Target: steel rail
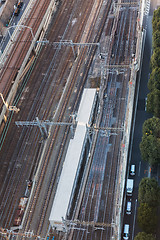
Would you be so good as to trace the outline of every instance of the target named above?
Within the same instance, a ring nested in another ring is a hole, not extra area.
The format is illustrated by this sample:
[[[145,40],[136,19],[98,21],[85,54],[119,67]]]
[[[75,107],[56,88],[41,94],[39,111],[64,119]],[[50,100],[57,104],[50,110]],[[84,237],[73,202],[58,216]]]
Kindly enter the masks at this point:
[[[0,86],[1,88],[1,94],[2,92],[5,98],[7,97],[7,93],[10,87],[11,83],[14,79],[16,73],[22,58],[23,58],[24,54],[25,53],[28,46],[29,42],[25,42],[24,41],[22,50],[23,49],[19,54],[19,56],[15,64],[15,60],[13,60],[15,57],[15,53],[19,51],[20,45],[20,41],[23,39],[31,39],[30,32],[28,35],[27,32],[27,30],[23,31],[22,30],[22,35],[21,33],[18,39],[14,44],[14,47],[5,65],[1,74],[0,80],[1,84]],[[43,16],[44,7],[45,5],[45,9],[48,6],[49,2],[49,0],[48,1],[44,1],[44,5],[41,7],[41,4],[39,4],[39,2],[40,0],[38,2],[37,0],[33,8],[30,17],[32,18],[28,18],[26,22],[27,27],[31,27],[33,33],[35,32],[37,28],[39,23],[39,19],[41,19],[41,13]],[[41,9],[39,16],[34,22],[34,26],[30,25],[32,23],[33,25],[32,15],[35,14],[38,8],[37,6],[40,6],[41,8]],[[9,70],[9,64],[13,64],[14,62],[14,68]],[[7,78],[10,80],[6,83],[4,80],[4,78],[7,73]],[[5,86],[3,88],[2,83],[2,81],[4,85],[4,81],[5,82]],[[6,72],[7,70],[8,72],[8,73]],[[43,0],[41,0],[42,1],[43,3]],[[26,33],[27,35],[26,37]]]
[[[45,2],[45,4],[46,4],[46,3]],[[36,5],[35,6],[36,8]],[[12,183],[13,183],[13,182],[12,181]],[[7,192],[7,191],[6,190],[6,192]],[[4,196],[3,195],[3,197],[4,197]],[[6,197],[6,199],[7,199],[7,198]]]

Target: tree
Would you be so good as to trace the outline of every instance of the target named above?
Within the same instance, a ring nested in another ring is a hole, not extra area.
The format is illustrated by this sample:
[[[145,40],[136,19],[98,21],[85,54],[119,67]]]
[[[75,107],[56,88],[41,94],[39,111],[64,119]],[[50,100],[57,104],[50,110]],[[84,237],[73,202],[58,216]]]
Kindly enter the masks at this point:
[[[154,89],[154,90],[150,92],[147,96],[147,110],[148,112],[152,112],[155,117],[160,117],[160,90],[156,89]]]
[[[144,122],[143,127],[143,135],[148,135],[146,136],[153,135],[157,138],[160,137],[160,119],[156,117],[153,117],[148,119]]]
[[[138,196],[138,201],[141,203],[146,203],[151,207],[158,207],[160,203],[160,188],[157,181],[153,178],[152,179],[148,178],[143,178],[140,183],[139,185]]]
[[[157,67],[160,67],[160,48],[156,48],[153,53],[153,54],[151,58],[151,66],[152,70]]]
[[[160,117],[160,90],[156,89],[152,91],[152,93],[154,96],[154,110],[153,115],[156,117]]]
[[[136,240],[156,240],[154,236],[152,234],[148,234],[144,232],[139,232],[135,238],[133,239]]]
[[[148,161],[151,166],[156,164],[160,163],[160,139],[155,137],[156,136],[151,135],[147,136],[148,135],[144,135],[142,138],[142,140],[140,144],[140,148],[141,154],[143,160]]]
[[[160,8],[156,9],[158,10],[155,10],[153,15],[152,22],[153,32],[154,32],[158,29],[160,29],[159,27],[160,21]]]
[[[150,75],[150,77],[148,83],[148,87],[150,91],[154,90],[155,88],[159,90],[160,90],[160,68],[157,67],[153,69]]]
[[[156,208],[150,207],[149,207],[147,203],[141,203],[138,209],[138,222],[141,229],[145,232],[149,234],[151,233],[155,233],[156,229],[157,221]]]
[[[151,91],[148,95],[147,93],[147,112],[153,113],[154,111],[154,102],[153,104],[154,100],[154,95]]]
[[[155,49],[160,47],[160,33],[159,29],[157,30],[153,33],[153,48]]]
[[[160,119],[156,117],[155,117],[148,119],[144,122],[143,127],[143,133],[142,140],[140,144],[140,149],[143,160],[148,161],[150,165],[154,165],[155,164],[160,163]]]

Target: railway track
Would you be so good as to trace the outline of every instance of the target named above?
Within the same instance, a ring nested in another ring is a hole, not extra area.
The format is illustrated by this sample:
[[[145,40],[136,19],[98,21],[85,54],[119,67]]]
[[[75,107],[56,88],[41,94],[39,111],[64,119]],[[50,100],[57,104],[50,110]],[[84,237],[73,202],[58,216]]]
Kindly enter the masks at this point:
[[[63,155],[65,151],[64,146],[68,140],[69,130],[67,126],[62,128],[56,127],[49,129],[50,137],[47,141],[48,145],[45,152],[42,151],[45,144],[41,139],[38,129],[28,128],[19,131],[14,127],[8,131],[9,140],[5,142],[3,147],[4,153],[1,152],[1,158],[3,162],[3,166],[0,172],[0,179],[4,180],[4,184],[0,190],[0,210],[1,218],[0,222],[1,226],[9,228],[12,224],[19,199],[25,191],[25,180],[35,175],[41,153],[44,153],[40,171],[35,180],[35,186],[33,194],[24,223],[23,232],[33,229],[36,234],[45,236],[52,202],[56,188],[57,181],[62,163]],[[65,49],[55,49],[51,46],[46,46],[42,49],[40,58],[42,62],[40,69],[36,63],[32,77],[35,81],[26,85],[18,105],[21,109],[21,114],[13,117],[12,124],[16,120],[33,120],[37,116],[41,119],[52,119],[62,92],[57,88],[64,88],[72,66],[73,54],[70,48]],[[122,132],[117,136],[104,136],[99,133],[95,154],[84,197],[79,215],[79,221],[112,222],[113,218],[113,208],[114,196],[110,195],[116,184],[116,176],[118,169],[117,163],[119,160],[117,156],[120,146],[120,141],[122,137]],[[82,34],[85,28],[87,17],[94,3],[79,0],[75,3],[74,1],[63,1],[56,15],[47,37],[51,42],[60,40],[67,39],[71,36],[75,42],[79,42],[84,38],[89,42],[98,42],[105,22],[108,14],[107,10],[100,24],[100,29],[98,33],[94,31],[99,12],[97,11],[94,23],[92,22],[92,28],[86,33],[87,38]],[[77,58],[76,63],[77,69],[72,77],[72,81],[68,83],[65,99],[62,103],[61,113],[57,111],[54,120],[59,121],[70,121],[71,119],[68,115],[76,110],[79,102],[81,92],[82,92],[93,57],[95,51],[95,47],[84,47],[80,52]],[[115,73],[109,73],[104,92],[109,96],[108,100],[104,99],[103,120],[101,124],[105,127],[112,125],[118,126],[122,124],[125,112],[125,104],[121,104],[120,99],[125,98],[127,91],[127,84],[130,74],[130,69],[124,77],[119,76]],[[129,50],[129,46],[134,45],[134,36],[132,24],[135,24],[136,12],[121,10],[118,21],[118,28],[122,29],[121,33],[118,38],[114,38],[113,48],[110,49],[107,61],[116,64],[127,63],[130,61],[133,51],[133,47]],[[81,226],[84,230],[73,231],[73,239],[106,239],[112,235],[111,228],[101,229],[94,231],[93,227],[87,227]],[[124,39],[126,39],[125,60],[120,57],[124,51]],[[79,13],[80,6],[84,6],[86,13]],[[105,149],[109,150],[108,143],[113,152],[109,153]],[[63,238],[63,234],[59,234],[58,240]],[[113,118],[122,120],[114,123]],[[112,28],[112,21],[108,27],[108,30]],[[114,58],[110,59],[110,55],[114,53]],[[102,6],[103,2],[99,0],[99,5]],[[87,63],[83,66],[84,57]],[[119,52],[115,52],[115,45]],[[118,106],[119,112],[114,110]],[[107,6],[109,10],[110,0]],[[115,97],[112,96],[117,96],[115,106]],[[102,149],[99,153],[100,144]],[[68,11],[68,15],[64,14]]]
[[[22,63],[32,41],[35,34],[36,33],[40,23],[47,9],[50,2],[50,0],[45,1],[43,0],[40,0],[36,1],[33,7],[29,17],[26,21],[25,24],[26,27],[21,30],[18,36],[16,41],[14,43],[14,47],[13,47],[11,52],[8,57],[6,62],[1,72],[0,81],[0,91],[3,95],[5,99],[6,99],[12,85],[14,81]],[[1,101],[0,105],[1,111],[3,103]],[[32,33],[31,31],[32,28]]]
[[[26,134],[24,141],[24,142],[28,142],[29,141],[29,137],[31,133],[31,130],[28,131],[28,135]],[[35,135],[35,140],[33,137],[33,143],[35,141],[37,145],[36,137],[37,139],[37,135],[39,135],[36,130]],[[22,154],[20,153],[18,154],[22,156],[21,157],[23,156],[23,152]],[[44,87],[43,83],[42,85],[42,89]],[[41,107],[41,105],[39,105],[39,110]],[[33,115],[33,113],[31,110],[30,115],[31,118],[31,111]],[[8,197],[10,195],[9,191],[8,193]],[[45,99],[41,98],[42,101]],[[41,95],[41,92],[38,93]],[[12,190],[12,186],[10,186],[11,188]],[[31,107],[34,108],[34,106]],[[36,114],[35,112],[34,116]],[[25,132],[25,131],[26,130],[22,131]],[[26,108],[25,111],[27,110]],[[20,178],[21,180],[21,175]],[[3,196],[5,197],[4,194]],[[36,110],[38,110],[37,108]],[[23,144],[22,142],[21,144]],[[22,151],[24,151],[23,149]],[[42,105],[42,102],[41,103]],[[12,150],[13,152],[13,149]],[[16,174],[15,175],[16,177]],[[13,184],[14,186],[14,183]]]
[[[116,201],[114,194],[116,190],[115,186],[117,186],[117,174],[119,166],[119,155],[123,133],[118,133],[117,137],[112,131],[105,136],[99,133],[98,136],[97,144],[93,160],[84,195],[84,197],[78,219],[81,222],[86,221],[86,222],[90,221],[106,223],[112,223],[114,220],[114,213],[113,208],[117,206],[113,205]],[[100,126],[105,127],[122,127],[125,116],[125,103],[121,104],[120,99],[124,99],[127,100],[128,82],[130,78],[130,69],[122,77],[115,72],[109,73],[108,76],[104,91],[105,95],[104,100],[102,121]],[[137,9],[131,8],[127,10],[123,8],[120,13],[112,50],[111,56],[115,56],[112,59],[108,58],[111,64],[129,64],[132,60],[132,54],[134,54],[135,34],[136,29]],[[90,226],[86,227],[82,225],[81,230],[75,231],[73,239],[111,239],[113,233],[111,227],[105,228],[103,226],[95,231],[96,229]],[[131,48],[131,50],[127,47],[124,55],[123,53],[125,48],[124,44],[124,38],[126,40],[125,44]],[[114,111],[116,107],[117,111]]]
[[[30,141],[29,139],[31,134],[31,130],[30,128],[27,132],[27,134],[25,134],[25,130],[23,130],[22,135],[23,136],[24,134],[24,138],[22,143],[22,139],[19,140],[18,148],[23,150],[21,151],[20,149],[19,156],[21,158],[23,158],[24,150],[23,143],[24,141],[25,143]],[[45,86],[44,88],[45,80],[45,78],[42,84],[41,83],[41,88],[38,93],[36,99],[37,100],[39,99],[39,96],[41,96],[41,100],[39,106],[38,106],[40,110],[42,106],[43,105],[41,105],[44,100],[44,96],[43,98],[41,90],[45,88],[45,91],[46,91],[49,89]],[[35,116],[37,111],[38,111],[38,107],[37,109],[35,106],[36,105],[37,101],[36,100],[35,103],[32,107],[32,108],[28,117],[28,119]],[[39,140],[39,136],[38,131],[34,131],[34,137],[32,137],[33,143],[35,142],[36,143],[35,146],[37,145],[37,141]],[[12,182],[12,184],[8,186],[12,191],[12,193],[14,188],[16,192],[15,184],[13,180],[13,178],[10,178]],[[10,191],[6,191],[6,193],[8,196],[8,198],[6,198],[6,196],[7,195],[3,194],[3,198],[5,199],[8,199],[11,194],[11,192]],[[19,180],[18,184],[19,184],[22,178],[21,173],[19,176]],[[7,206],[2,206],[6,212],[7,212],[6,209]],[[17,175],[17,173],[13,173],[12,171],[14,177],[18,176]],[[17,204],[15,202],[14,204],[15,208]],[[25,170],[26,165],[23,165]],[[11,209],[9,206],[9,211],[11,211]],[[22,172],[26,172],[23,170],[22,168]],[[2,215],[5,217],[3,213],[2,211]],[[7,213],[7,214],[8,216],[11,215]],[[45,92],[44,92],[43,97],[45,94]],[[23,110],[26,111],[27,109]],[[4,205],[7,205],[7,201],[6,204]],[[33,108],[35,107],[35,109]],[[22,145],[19,145],[20,144]],[[13,152],[13,149],[12,150]],[[6,178],[7,180],[7,177]],[[20,187],[19,188],[20,190]],[[2,201],[3,203],[3,200]]]
[[[16,136],[17,140],[15,139],[18,143],[18,149],[16,148],[16,144],[10,145],[10,151],[7,155],[9,162],[9,157],[11,156],[11,152],[15,148],[13,156],[13,162],[11,167],[7,169],[7,173],[5,168],[6,175],[5,180],[6,185],[9,174],[11,169],[14,169],[15,165],[15,172],[12,171],[12,177],[10,178],[9,187],[6,192],[3,188],[2,191],[2,196],[8,200],[1,205],[1,211],[5,210],[5,214],[1,214],[4,216],[1,220],[1,224],[6,227],[10,227],[13,219],[14,214],[14,210],[15,210],[18,202],[18,198],[12,199],[9,205],[9,196],[16,194],[17,196],[25,190],[25,186],[19,184],[22,179],[28,179],[29,174],[24,171],[24,169],[28,169],[29,173],[31,173],[29,166],[33,166],[31,155],[34,160],[37,157],[42,148],[38,142],[40,138],[39,135],[38,130],[30,129],[23,129],[21,134]],[[35,96],[35,101],[33,105],[31,95],[34,93],[28,94],[27,92],[29,89],[29,87],[26,87],[26,92],[22,96],[19,104],[22,108],[22,102],[26,97],[26,106],[21,112],[23,113],[17,117],[14,116],[13,121],[18,120],[22,116],[28,120],[32,117],[32,118],[38,114],[39,118],[43,118],[48,117],[49,113],[53,111],[54,107],[50,106],[52,101],[45,100],[45,93],[49,91],[53,96],[56,89],[53,93],[50,89],[48,90],[47,89],[46,77],[44,77],[44,82],[43,80],[42,85],[39,89],[37,96]],[[37,230],[40,234],[41,230],[42,224],[44,220],[44,213],[46,210],[46,206],[47,200],[42,208],[42,212],[40,222],[41,222]],[[84,57],[88,49],[84,48],[82,52],[79,56],[79,66],[80,68],[80,63]],[[85,81],[86,72],[83,77],[83,84],[78,84],[82,86],[76,87],[79,91],[79,96]],[[42,174],[40,178],[40,185],[37,186],[37,194],[40,195],[38,192],[39,189],[43,180],[44,175]],[[56,137],[57,136],[53,135],[49,149],[51,150],[53,144]],[[22,168],[18,170],[17,164],[23,165],[23,169]],[[32,215],[30,211],[30,216],[27,217],[32,223]],[[47,111],[44,111],[47,103],[50,107]],[[26,225],[25,231],[30,227],[29,222]],[[63,116],[63,111],[58,120],[60,121]],[[70,92],[67,97],[71,94],[72,86],[69,87]],[[44,161],[44,170],[48,163]],[[47,76],[54,74],[52,71],[46,75]],[[69,57],[73,53],[69,50],[67,54],[69,53]],[[60,53],[63,50],[55,50],[55,55],[57,51]],[[2,157],[2,159],[6,159],[6,153]],[[37,150],[36,146],[37,143],[39,145]],[[50,194],[46,194],[48,199]],[[72,83],[74,85],[75,77]],[[38,96],[41,96],[41,99],[39,100]],[[68,100],[68,98],[66,98],[66,105]],[[35,89],[39,87],[35,85]],[[8,216],[7,221],[5,216]],[[75,35],[79,37],[81,35]],[[25,173],[27,175],[21,175]],[[18,175],[19,179],[16,179]],[[50,156],[45,155],[49,158]],[[33,209],[34,204],[31,208]],[[37,66],[35,68],[37,71]],[[47,98],[52,98],[48,96]],[[77,97],[78,102],[79,97]],[[57,131],[58,133],[58,129],[56,127]],[[8,135],[11,133],[9,131]],[[61,84],[64,85],[64,82]],[[90,7],[92,6],[88,4]],[[77,73],[79,69],[78,67]],[[49,191],[51,192],[51,188]],[[32,144],[32,150],[31,146]],[[81,2],[83,1],[78,1]],[[85,25],[85,20],[84,23]],[[72,57],[73,59],[73,54]],[[37,84],[38,86],[38,81]],[[35,202],[36,204],[36,199]]]
[[[48,198],[46,202],[46,205],[48,205],[48,200],[50,195],[52,191],[50,190],[50,192],[48,192]],[[61,157],[61,154],[59,154],[58,159],[59,159],[57,162],[58,165],[60,159],[59,158],[60,155]],[[53,178],[49,181],[52,183],[53,182],[54,182],[54,178]],[[80,59],[81,59],[82,62],[83,59],[83,54]],[[44,208],[44,212],[45,212],[46,212],[46,208]],[[77,90],[79,90],[78,92],[80,95],[80,89]],[[81,82],[81,89],[83,85]],[[69,89],[74,89],[71,87],[69,87]],[[68,134],[65,134],[65,139],[67,135]],[[50,187],[52,190],[51,186],[53,187],[52,184],[51,185]],[[55,174],[52,175],[55,177]],[[44,216],[45,214],[45,213],[42,215]],[[85,51],[86,50],[82,51],[85,52]],[[78,73],[74,74],[77,75],[77,74]],[[68,99],[67,96],[66,99]],[[77,71],[79,70],[78,68]],[[78,100],[77,96],[76,97]],[[58,121],[60,120],[59,118]],[[56,170],[57,172],[57,167]],[[42,221],[43,223],[43,218]],[[79,63],[78,65],[80,65]],[[74,101],[76,102],[76,100]],[[78,104],[74,104],[76,105]],[[32,206],[33,208],[33,205]]]

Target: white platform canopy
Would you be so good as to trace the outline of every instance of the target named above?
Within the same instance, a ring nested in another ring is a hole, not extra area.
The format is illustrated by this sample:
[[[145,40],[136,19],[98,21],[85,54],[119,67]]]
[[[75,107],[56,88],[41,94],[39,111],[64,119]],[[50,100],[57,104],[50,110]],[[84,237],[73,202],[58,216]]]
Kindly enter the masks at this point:
[[[78,121],[74,137],[74,139],[71,139],[69,145],[63,166],[58,185],[56,193],[52,207],[50,216],[49,220],[52,227],[59,231],[64,231],[64,225],[63,223],[62,218],[66,219],[67,210],[69,205],[71,195],[75,180],[80,159],[86,133],[86,124],[88,124],[92,111],[93,104],[95,100],[96,93],[96,89],[84,89],[84,90],[80,104],[77,117],[77,121]]]

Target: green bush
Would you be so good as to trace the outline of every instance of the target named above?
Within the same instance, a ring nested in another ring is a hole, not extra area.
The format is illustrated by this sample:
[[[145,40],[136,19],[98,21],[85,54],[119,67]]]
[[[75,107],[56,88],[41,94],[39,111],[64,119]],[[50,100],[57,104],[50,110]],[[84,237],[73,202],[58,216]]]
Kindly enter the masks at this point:
[[[160,33],[159,29],[157,30],[153,33],[153,49],[159,48],[160,46]]]
[[[160,90],[156,89],[154,89],[154,90],[150,92],[147,96],[147,111],[153,113],[154,116],[156,117],[160,117]]]
[[[143,160],[148,161],[151,166],[156,164],[160,163],[160,141],[159,137],[158,140],[155,136],[151,135],[147,136],[147,135],[142,137],[142,142],[141,140],[140,147],[141,155]]]
[[[142,140],[140,144],[140,148],[142,159],[149,162],[150,165],[154,165],[160,163],[160,119],[156,117],[154,117],[145,121],[143,125],[143,133]]]
[[[156,89],[160,90],[160,68],[157,67],[153,69],[150,75],[150,77],[148,83],[148,87],[151,92],[152,90]]]
[[[151,66],[152,70],[156,68],[156,67],[160,68],[160,48],[156,48],[153,52],[153,53],[151,57]]]
[[[155,10],[153,15],[152,22],[153,34],[156,30],[157,32],[157,29],[160,29],[160,8],[156,9],[158,10]]]
[[[138,199],[139,203],[146,203],[151,207],[158,207],[160,203],[160,188],[156,179],[152,178],[143,178],[140,183],[139,186],[138,195]]]
[[[142,128],[143,135],[148,135],[146,136],[153,135],[157,138],[160,138],[160,119],[156,117],[153,117],[148,119],[144,122],[143,126],[143,130]]]
[[[138,209],[138,223],[141,229],[145,232],[149,234],[152,233],[152,234],[155,233],[157,224],[157,217],[156,213],[157,209],[149,206],[147,203],[141,203]]]
[[[135,238],[133,239],[136,240],[156,240],[154,236],[152,234],[148,234],[144,232],[139,232]]]

